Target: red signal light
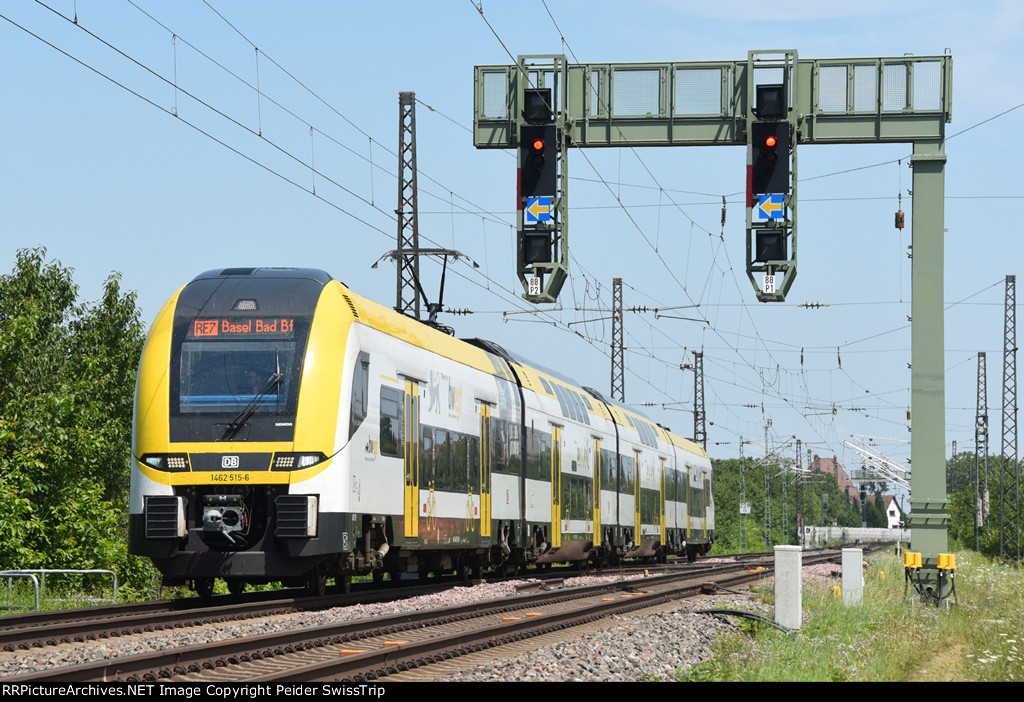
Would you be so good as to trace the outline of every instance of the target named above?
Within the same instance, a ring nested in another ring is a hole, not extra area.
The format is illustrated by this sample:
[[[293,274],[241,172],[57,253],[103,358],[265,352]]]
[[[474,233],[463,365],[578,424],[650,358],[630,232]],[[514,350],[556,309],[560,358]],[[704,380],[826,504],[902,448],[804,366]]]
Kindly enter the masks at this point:
[[[532,140],[532,149],[537,152],[543,151],[544,147],[544,141],[540,138]]]
[[[770,148],[776,147],[777,143],[777,139],[775,135],[768,135],[765,140],[765,145]]]

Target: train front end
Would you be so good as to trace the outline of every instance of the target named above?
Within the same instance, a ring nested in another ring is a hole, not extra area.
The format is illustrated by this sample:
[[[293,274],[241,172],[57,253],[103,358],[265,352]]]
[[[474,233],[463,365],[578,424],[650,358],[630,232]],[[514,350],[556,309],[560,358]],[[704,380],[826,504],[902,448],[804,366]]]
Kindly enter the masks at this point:
[[[202,596],[212,594],[214,579],[223,578],[232,592],[240,592],[247,583],[308,581],[313,588],[340,556],[341,543],[321,536],[343,532],[342,515],[324,508],[330,497],[308,487],[324,484],[324,472],[330,470],[338,421],[342,363],[329,360],[343,358],[349,318],[332,303],[336,296],[321,294],[332,279],[324,272],[311,270],[258,268],[209,271],[183,287],[165,306],[153,324],[140,364],[135,403],[129,539],[130,553],[151,558],[169,585],[193,584]]]

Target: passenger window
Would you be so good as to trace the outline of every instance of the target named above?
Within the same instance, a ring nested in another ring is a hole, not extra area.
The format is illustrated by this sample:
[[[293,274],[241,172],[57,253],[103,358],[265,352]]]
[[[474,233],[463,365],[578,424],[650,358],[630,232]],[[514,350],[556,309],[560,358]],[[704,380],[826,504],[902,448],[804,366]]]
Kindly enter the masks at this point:
[[[355,365],[352,382],[352,393],[350,419],[350,439],[352,438],[367,416],[369,373],[369,358],[367,352],[360,352]]]
[[[393,388],[382,387],[380,399],[380,437],[379,444],[381,456],[401,457],[404,455],[402,410],[403,406],[403,393]]]

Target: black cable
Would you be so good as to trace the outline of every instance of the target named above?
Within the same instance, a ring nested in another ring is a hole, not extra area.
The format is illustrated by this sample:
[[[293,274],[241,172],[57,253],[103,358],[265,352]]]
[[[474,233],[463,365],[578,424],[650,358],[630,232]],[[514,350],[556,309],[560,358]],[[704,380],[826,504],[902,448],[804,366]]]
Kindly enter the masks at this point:
[[[762,615],[741,610],[713,608],[709,609],[696,610],[695,613],[700,614],[717,614],[741,617],[761,622],[769,625],[795,638],[795,635],[793,631]]]

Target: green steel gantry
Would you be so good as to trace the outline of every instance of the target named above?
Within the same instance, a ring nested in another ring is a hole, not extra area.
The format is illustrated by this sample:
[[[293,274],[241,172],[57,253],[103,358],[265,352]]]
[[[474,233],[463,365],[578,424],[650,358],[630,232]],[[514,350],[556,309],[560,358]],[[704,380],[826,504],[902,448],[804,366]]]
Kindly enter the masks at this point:
[[[911,431],[913,471],[910,520],[914,548],[922,553],[921,566],[914,565],[915,585],[924,599],[939,602],[949,594],[948,517],[945,484],[943,271],[945,128],[952,116],[952,55],[800,59],[796,50],[754,50],[742,61],[569,64],[564,55],[524,55],[514,65],[481,65],[474,68],[474,143],[477,148],[519,149],[522,129],[539,121],[533,108],[539,94],[548,111],[539,119],[553,125],[557,134],[557,187],[539,199],[520,196],[517,219],[517,272],[529,302],[555,302],[568,274],[569,235],[568,154],[571,148],[744,145],[748,146],[746,270],[759,301],[783,302],[797,273],[797,146],[807,144],[912,143],[912,306]],[[789,123],[788,186],[784,192],[760,193],[750,188],[754,124],[765,121]],[[770,257],[763,254],[760,235],[775,235]],[[523,237],[545,244],[524,252]]]

